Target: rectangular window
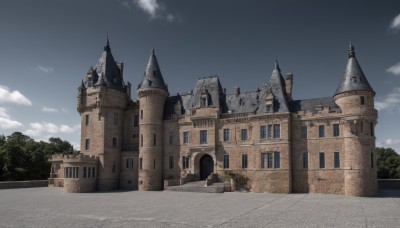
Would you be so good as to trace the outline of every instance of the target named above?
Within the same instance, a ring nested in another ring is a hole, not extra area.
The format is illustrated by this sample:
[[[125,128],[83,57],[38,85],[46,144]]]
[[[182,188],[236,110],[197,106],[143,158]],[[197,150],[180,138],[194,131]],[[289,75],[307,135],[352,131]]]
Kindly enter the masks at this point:
[[[115,173],[116,171],[116,163],[114,161],[112,168],[112,173]]]
[[[86,126],[88,126],[90,122],[90,116],[87,114],[85,117],[85,122]]]
[[[307,139],[307,126],[301,126],[301,139]]]
[[[374,168],[374,160],[373,153],[371,153],[371,168]]]
[[[265,169],[267,166],[267,154],[265,153],[261,153],[261,169]]]
[[[183,132],[183,142],[184,144],[188,144],[189,142],[189,132]]]
[[[140,146],[143,147],[143,135],[141,134],[140,142]]]
[[[153,146],[156,146],[157,140],[156,134],[153,134]]]
[[[85,150],[89,150],[90,148],[90,139],[86,139],[85,144]]]
[[[207,130],[200,130],[200,144],[207,144]]]
[[[229,142],[230,140],[230,130],[228,129],[223,129],[223,141],[225,142]]]
[[[126,163],[126,168],[128,168],[132,169],[133,167],[133,158],[127,158]]]
[[[361,121],[360,124],[360,133],[363,133],[363,121]]]
[[[241,129],[241,140],[247,140],[248,138],[248,134],[247,129]]]
[[[320,168],[325,168],[325,153],[324,152],[320,152],[319,155],[319,162]]]
[[[174,157],[173,156],[169,156],[169,169],[173,169],[174,167]]]
[[[143,158],[140,158],[139,161],[139,169],[142,170],[143,168]]]
[[[268,113],[272,112],[272,105],[271,104],[267,104],[266,107],[266,112]]]
[[[88,166],[87,173],[88,178],[92,177],[91,176],[91,168],[89,167]]]
[[[370,122],[370,130],[371,136],[374,136],[374,123],[372,122]]]
[[[363,105],[365,104],[365,100],[364,96],[360,96],[360,104]]]
[[[86,167],[83,167],[83,178],[86,178]],[[90,167],[89,166],[89,168],[90,168]]]
[[[339,152],[334,152],[334,168],[340,168],[340,156]]]
[[[202,107],[206,107],[207,105],[207,99],[204,97],[203,96],[200,100],[200,106]]]
[[[174,131],[169,131],[169,143],[171,146],[174,142]]]
[[[303,169],[308,169],[308,152],[303,152]]]
[[[92,167],[92,178],[95,178],[95,167]]]
[[[247,154],[242,154],[242,167],[243,169],[247,168],[248,164],[248,158]]]
[[[153,159],[153,168],[155,171],[156,167],[156,161],[157,160]]]
[[[267,137],[267,130],[266,125],[262,125],[261,127],[260,125],[260,139],[266,139]]]
[[[273,125],[274,127],[274,138],[280,138],[280,124],[275,124]]]
[[[273,153],[269,152],[267,154],[267,168],[269,168],[269,169],[273,168],[273,165],[272,154]]]
[[[116,125],[118,124],[118,113],[114,113],[113,124]]]
[[[229,154],[224,154],[223,167],[225,169],[229,169]]]
[[[138,115],[134,115],[134,119],[133,123],[134,121],[133,125],[134,127],[138,127],[139,123],[139,116]]]
[[[274,152],[274,168],[280,168],[280,152]]]
[[[319,125],[319,136],[320,138],[325,137],[325,126],[323,125]]]
[[[140,119],[143,119],[143,110],[140,110]]]
[[[188,169],[189,167],[189,157],[185,156],[182,156],[182,168],[184,169]]]
[[[333,137],[338,137],[340,135],[339,124],[333,124]]]
[[[184,144],[188,144],[189,142],[189,132],[183,132],[183,142]]]
[[[113,137],[112,142],[113,147],[117,147],[117,138]]]
[[[267,138],[272,138],[272,125],[268,125],[267,128]]]

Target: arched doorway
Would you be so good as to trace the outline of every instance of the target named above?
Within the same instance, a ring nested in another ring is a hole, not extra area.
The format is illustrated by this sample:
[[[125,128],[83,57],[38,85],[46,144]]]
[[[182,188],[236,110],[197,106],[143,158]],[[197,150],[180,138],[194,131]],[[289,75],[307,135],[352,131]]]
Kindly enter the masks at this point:
[[[214,163],[213,158],[209,155],[207,154],[202,157],[201,156],[200,163],[200,180],[205,180],[209,175],[213,173],[214,167]]]

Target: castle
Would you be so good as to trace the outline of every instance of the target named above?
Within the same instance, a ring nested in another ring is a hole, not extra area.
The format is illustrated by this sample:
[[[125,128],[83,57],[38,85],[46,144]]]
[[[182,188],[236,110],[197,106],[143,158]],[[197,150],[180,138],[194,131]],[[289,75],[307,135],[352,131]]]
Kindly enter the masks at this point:
[[[90,68],[82,84],[78,89],[77,109],[81,117],[81,153],[77,155],[54,155],[51,159],[52,164],[49,185],[63,187],[65,192],[86,192],[122,189],[146,191],[163,190],[165,180],[184,182],[205,179],[216,174],[222,176],[227,172],[246,177],[246,188],[254,192],[287,193],[329,193],[353,196],[374,196],[377,192],[377,175],[374,128],[377,122],[377,112],[374,108],[374,92],[357,61],[353,45],[349,49],[347,66],[333,97],[299,100],[292,98],[293,74],[289,73],[283,76],[276,61],[269,83],[261,82],[256,91],[243,93],[237,87],[232,95],[222,88],[218,76],[199,78],[193,91],[171,95],[162,75],[154,50],[152,51],[142,80],[136,89],[138,100],[131,100],[131,84],[123,80],[124,65],[114,60],[108,40],[97,65]]]

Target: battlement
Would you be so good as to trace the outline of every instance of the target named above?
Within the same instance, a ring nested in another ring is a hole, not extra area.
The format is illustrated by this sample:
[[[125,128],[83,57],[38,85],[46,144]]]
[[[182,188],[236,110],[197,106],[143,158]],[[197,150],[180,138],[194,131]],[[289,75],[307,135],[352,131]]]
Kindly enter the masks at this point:
[[[52,155],[50,161],[54,161],[73,162],[95,162],[98,160],[98,156],[90,155],[86,155],[79,153],[81,154],[76,155],[76,154],[67,155],[59,154]]]

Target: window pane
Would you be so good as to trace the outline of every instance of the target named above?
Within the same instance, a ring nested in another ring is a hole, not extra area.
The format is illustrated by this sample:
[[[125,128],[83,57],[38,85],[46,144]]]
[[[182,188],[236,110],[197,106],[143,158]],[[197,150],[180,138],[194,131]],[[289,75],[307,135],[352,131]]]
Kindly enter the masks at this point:
[[[229,167],[229,155],[228,154],[224,154],[224,160],[223,167],[224,169],[228,169]]]
[[[280,124],[274,124],[274,138],[280,138]]]
[[[248,163],[247,158],[247,154],[242,154],[242,168],[247,168]]]
[[[320,164],[320,168],[325,168],[325,156],[324,152],[320,152],[320,158],[319,156],[320,160],[319,162]]]
[[[247,130],[248,129],[241,129],[241,139],[243,140],[247,140],[248,139]]]
[[[174,165],[173,156],[169,156],[169,168],[172,169],[174,168]]]
[[[261,168],[264,169],[267,167],[267,158],[266,153],[261,153]]]
[[[230,137],[229,138],[230,134],[229,129],[224,129],[224,142],[228,142]]]
[[[319,125],[319,137],[325,137],[325,130],[324,125]]]
[[[273,164],[272,161],[273,163],[272,157],[272,153],[270,152],[268,153],[267,154],[267,168],[273,168]]]
[[[260,126],[260,139],[265,139],[267,137],[266,126],[264,125],[262,126]]]
[[[268,126],[267,136],[268,138],[272,138],[272,125],[268,125],[267,128]]]
[[[301,139],[307,139],[307,126],[301,126]]]
[[[274,168],[280,168],[280,152],[274,152]]]
[[[200,133],[200,143],[203,144],[207,144],[207,130],[201,130]]]
[[[334,167],[336,168],[340,168],[340,159],[339,152],[334,152]]]
[[[333,135],[334,137],[338,137],[340,133],[339,130],[339,124],[333,124]]]
[[[308,152],[303,152],[303,167],[304,169],[308,169]]]
[[[174,142],[174,131],[169,131],[169,143],[171,146]]]

